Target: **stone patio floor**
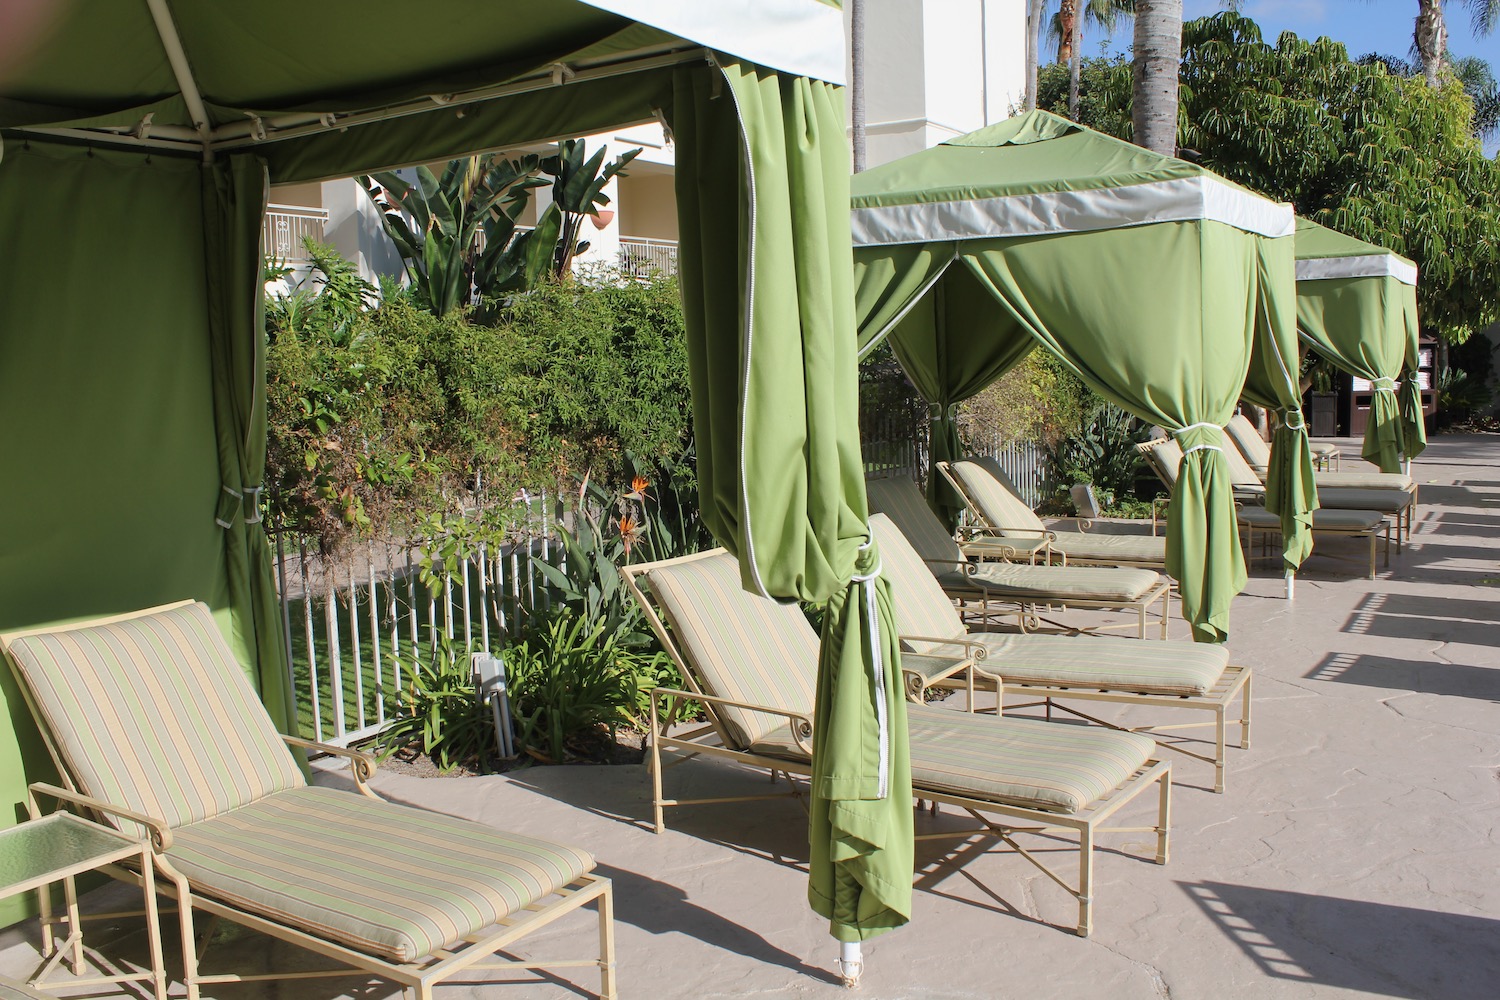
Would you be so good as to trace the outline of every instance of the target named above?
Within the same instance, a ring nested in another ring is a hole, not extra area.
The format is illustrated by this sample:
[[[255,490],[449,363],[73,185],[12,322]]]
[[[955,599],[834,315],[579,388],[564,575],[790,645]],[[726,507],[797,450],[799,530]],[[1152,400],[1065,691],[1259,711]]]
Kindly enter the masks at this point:
[[[1214,795],[1209,766],[1176,756],[1171,861],[1163,868],[1148,862],[1141,835],[1106,836],[1096,862],[1095,931],[1087,940],[1070,933],[1074,902],[1026,863],[989,840],[921,842],[913,923],[868,944],[862,995],[874,998],[1309,998],[1358,996],[1492,1000],[1500,991],[1500,589],[1500,435],[1438,437],[1416,466],[1422,500],[1411,545],[1372,581],[1364,579],[1358,544],[1323,544],[1352,562],[1316,555],[1299,578],[1295,603],[1283,601],[1279,572],[1262,563],[1234,607],[1232,658],[1256,670],[1254,747],[1231,752],[1227,793]],[[669,813],[666,835],[650,833],[647,779],[643,767],[533,767],[510,776],[432,780],[378,775],[376,788],[392,799],[590,848],[615,885],[622,998],[824,997],[846,996],[831,972],[835,946],[805,902],[805,816],[793,801],[685,808]],[[208,953],[210,966],[245,972],[317,967],[318,959],[248,932],[228,930]],[[378,998],[396,994],[387,983],[351,978],[212,987],[213,997]],[[668,771],[670,786],[685,794],[735,794],[764,788],[765,777],[712,762],[693,761]],[[596,975],[445,989],[438,996],[531,999],[593,994]],[[593,944],[592,914],[576,914],[523,943],[516,955],[587,957]],[[99,963],[139,961],[145,951],[141,925],[119,920],[92,930],[89,953]],[[35,923],[0,934],[0,974],[23,978],[36,966]],[[104,911],[128,905],[132,893],[112,885],[90,894],[85,906]],[[1344,440],[1345,469],[1359,468],[1357,441]],[[922,830],[958,820],[919,820]],[[1048,855],[1067,871],[1071,854]]]

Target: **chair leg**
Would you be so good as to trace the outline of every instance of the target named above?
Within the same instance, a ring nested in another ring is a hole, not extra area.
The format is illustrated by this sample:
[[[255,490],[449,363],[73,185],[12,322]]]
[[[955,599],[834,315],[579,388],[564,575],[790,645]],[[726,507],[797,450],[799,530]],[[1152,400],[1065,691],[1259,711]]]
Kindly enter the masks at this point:
[[[1171,775],[1169,770],[1159,778],[1159,810],[1157,832],[1157,845],[1156,864],[1165,865],[1169,859]]]
[[[167,1000],[167,990],[155,882],[155,867],[150,849],[144,849],[142,853],[142,882],[151,966],[153,975],[153,990],[156,1000]]]
[[[64,880],[65,903],[67,911],[68,930],[69,938],[63,944],[71,943],[71,952],[69,962],[73,976],[81,976],[83,972],[83,962],[80,909],[78,903],[76,883],[75,878],[70,876]]]
[[[601,976],[601,1000],[615,1000],[617,987],[616,982],[614,929],[614,912],[612,888],[612,884],[605,886],[603,893],[599,899],[599,923]]]
[[[1087,825],[1080,833],[1080,863],[1078,924],[1076,930],[1077,936],[1086,937],[1091,933],[1092,923],[1093,840],[1093,828]]]
[[[1226,766],[1226,717],[1225,706],[1221,704],[1215,708],[1216,724],[1215,793],[1221,793],[1225,792]]]
[[[1253,676],[1247,676],[1242,689],[1241,731],[1240,748],[1245,749],[1250,749],[1251,711],[1252,700],[1251,695],[1251,687],[1253,680]]]
[[[173,879],[177,895],[180,934],[184,971],[184,981],[188,1000],[200,1000],[201,996],[199,978],[198,955],[192,910],[192,897],[190,888],[185,879],[175,875]]]
[[[659,835],[665,831],[663,800],[663,788],[659,715],[657,699],[653,694],[650,705],[650,730],[649,735],[651,746],[648,769],[652,783],[653,799],[653,818],[654,832]]]

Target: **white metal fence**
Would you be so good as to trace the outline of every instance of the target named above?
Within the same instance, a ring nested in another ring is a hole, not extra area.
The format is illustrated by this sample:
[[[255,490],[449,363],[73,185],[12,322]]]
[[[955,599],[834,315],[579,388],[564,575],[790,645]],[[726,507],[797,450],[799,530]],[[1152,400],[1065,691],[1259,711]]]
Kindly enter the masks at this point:
[[[630,237],[620,237],[619,266],[622,272],[632,276],[644,278],[657,273],[668,276],[677,274],[677,241]]]
[[[327,209],[273,204],[268,206],[262,229],[262,255],[292,265],[308,261],[308,257],[303,242],[305,236],[320,242],[324,241],[328,215]]]

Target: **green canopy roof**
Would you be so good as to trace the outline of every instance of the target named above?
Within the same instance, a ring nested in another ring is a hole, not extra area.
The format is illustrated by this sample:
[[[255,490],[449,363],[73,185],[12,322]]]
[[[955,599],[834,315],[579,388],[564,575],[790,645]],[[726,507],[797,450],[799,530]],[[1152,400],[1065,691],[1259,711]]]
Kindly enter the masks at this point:
[[[1416,292],[1417,266],[1411,261],[1386,249],[1299,217],[1296,235],[1298,325],[1301,338],[1343,371],[1370,382],[1372,395],[1361,455],[1387,472],[1399,472],[1403,456],[1409,460],[1425,449],[1426,441],[1417,371],[1419,364],[1419,329]]]
[[[1070,365],[1091,387],[1127,410],[1174,433],[1187,452],[1174,494],[1167,561],[1197,639],[1222,639],[1227,632],[1229,603],[1246,581],[1221,433],[1243,391],[1287,412],[1268,482],[1268,506],[1282,515],[1288,568],[1298,566],[1311,547],[1312,470],[1297,392],[1291,209],[1224,180],[1199,166],[1125,143],[1043,111],[1033,111],[857,175],[852,182],[851,229],[855,247],[856,307],[864,353],[889,334],[895,355],[934,409],[932,459],[956,457],[961,447],[951,408],[995,380],[1040,343]],[[952,512],[955,501],[932,476],[931,500]]]

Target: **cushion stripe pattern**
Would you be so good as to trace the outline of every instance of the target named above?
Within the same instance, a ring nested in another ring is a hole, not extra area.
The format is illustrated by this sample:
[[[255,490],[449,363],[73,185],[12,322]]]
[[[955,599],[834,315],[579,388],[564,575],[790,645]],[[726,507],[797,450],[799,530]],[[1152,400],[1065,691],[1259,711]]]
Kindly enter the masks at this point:
[[[1101,636],[1021,635],[985,632],[968,635],[969,640],[983,644],[987,654],[982,667],[1001,676],[1006,684],[1035,684],[1169,696],[1204,696],[1215,688],[1229,663],[1229,651],[1221,645],[1183,642],[1144,643],[1135,639]],[[960,655],[961,646],[939,647],[934,654]]]
[[[1034,536],[1047,530],[1042,522],[1029,507],[990,475],[987,469],[976,463],[967,460],[951,463],[949,468],[962,486],[965,494],[972,500],[985,525],[998,531],[1000,535],[1015,534]]]
[[[920,705],[908,706],[912,776],[915,787],[979,796],[1003,804],[1075,814],[1124,783],[1155,752],[1155,741],[1137,734],[1030,720],[979,715]]]
[[[1009,717],[999,718],[910,703],[908,710],[909,744],[914,792],[939,791],[996,803],[1055,812],[1076,813],[1123,783],[1155,753],[1155,741],[1137,734]],[[766,735],[751,751],[780,759],[807,761],[806,754],[795,745],[786,726]]]
[[[881,553],[882,567],[891,585],[897,628],[903,636],[961,637],[965,631],[960,615],[936,579],[895,524],[884,513],[870,516],[869,525]],[[915,652],[926,652],[935,647],[933,643],[914,642],[906,644]]]
[[[1315,482],[1321,487],[1384,490],[1410,490],[1412,483],[1411,476],[1401,473],[1319,471],[1314,473]]]
[[[1251,467],[1245,457],[1235,445],[1230,435],[1224,432],[1221,436],[1222,452],[1229,468],[1231,484],[1237,489],[1249,488],[1254,489],[1264,489],[1264,483]]]
[[[1161,582],[1161,576],[1151,570],[1115,567],[1104,568],[1049,566],[990,562],[982,565],[966,581],[969,587],[983,590],[989,596],[1006,599],[1037,598],[1118,601],[1135,601]]]
[[[1324,507],[1312,512],[1312,527],[1314,531],[1321,529],[1334,529],[1368,531],[1379,527],[1385,519],[1385,514],[1371,510],[1350,510]],[[1237,518],[1240,523],[1280,532],[1281,521],[1279,516],[1262,507],[1249,506],[1238,509]]]
[[[653,594],[662,607],[689,664],[694,667],[705,693],[738,701],[810,714],[814,704],[819,647],[818,637],[796,604],[783,604],[744,593],[738,562],[723,551],[708,557],[655,568],[645,574]],[[715,710],[737,749],[743,749],[788,721],[785,717],[720,706]]]
[[[1374,511],[1391,514],[1405,511],[1412,503],[1412,494],[1401,490],[1337,487],[1329,487],[1319,483],[1317,490],[1320,504],[1323,508]]]
[[[1263,468],[1269,466],[1271,457],[1270,448],[1253,424],[1242,414],[1235,414],[1225,428],[1227,435],[1250,465]]]
[[[932,571],[942,573],[946,565],[954,570],[967,560],[955,540],[932,510],[916,484],[909,477],[887,477],[865,481],[870,512],[886,514],[906,537],[921,559],[929,561]]]
[[[366,953],[402,963],[419,960],[547,896],[595,867],[588,852],[497,830],[486,825],[327,788],[305,787],[275,794],[233,812],[179,829],[167,858],[203,894]]]
[[[13,640],[8,648],[70,773],[86,794],[160,818],[174,827],[213,817],[277,792],[303,786],[302,775],[220,633],[207,606],[197,602],[168,609],[155,609],[119,620],[24,635]]]
[[[1070,559],[1089,560],[1125,560],[1165,564],[1165,536],[1107,534],[1060,531],[1052,544],[1052,552],[1066,554]]]

